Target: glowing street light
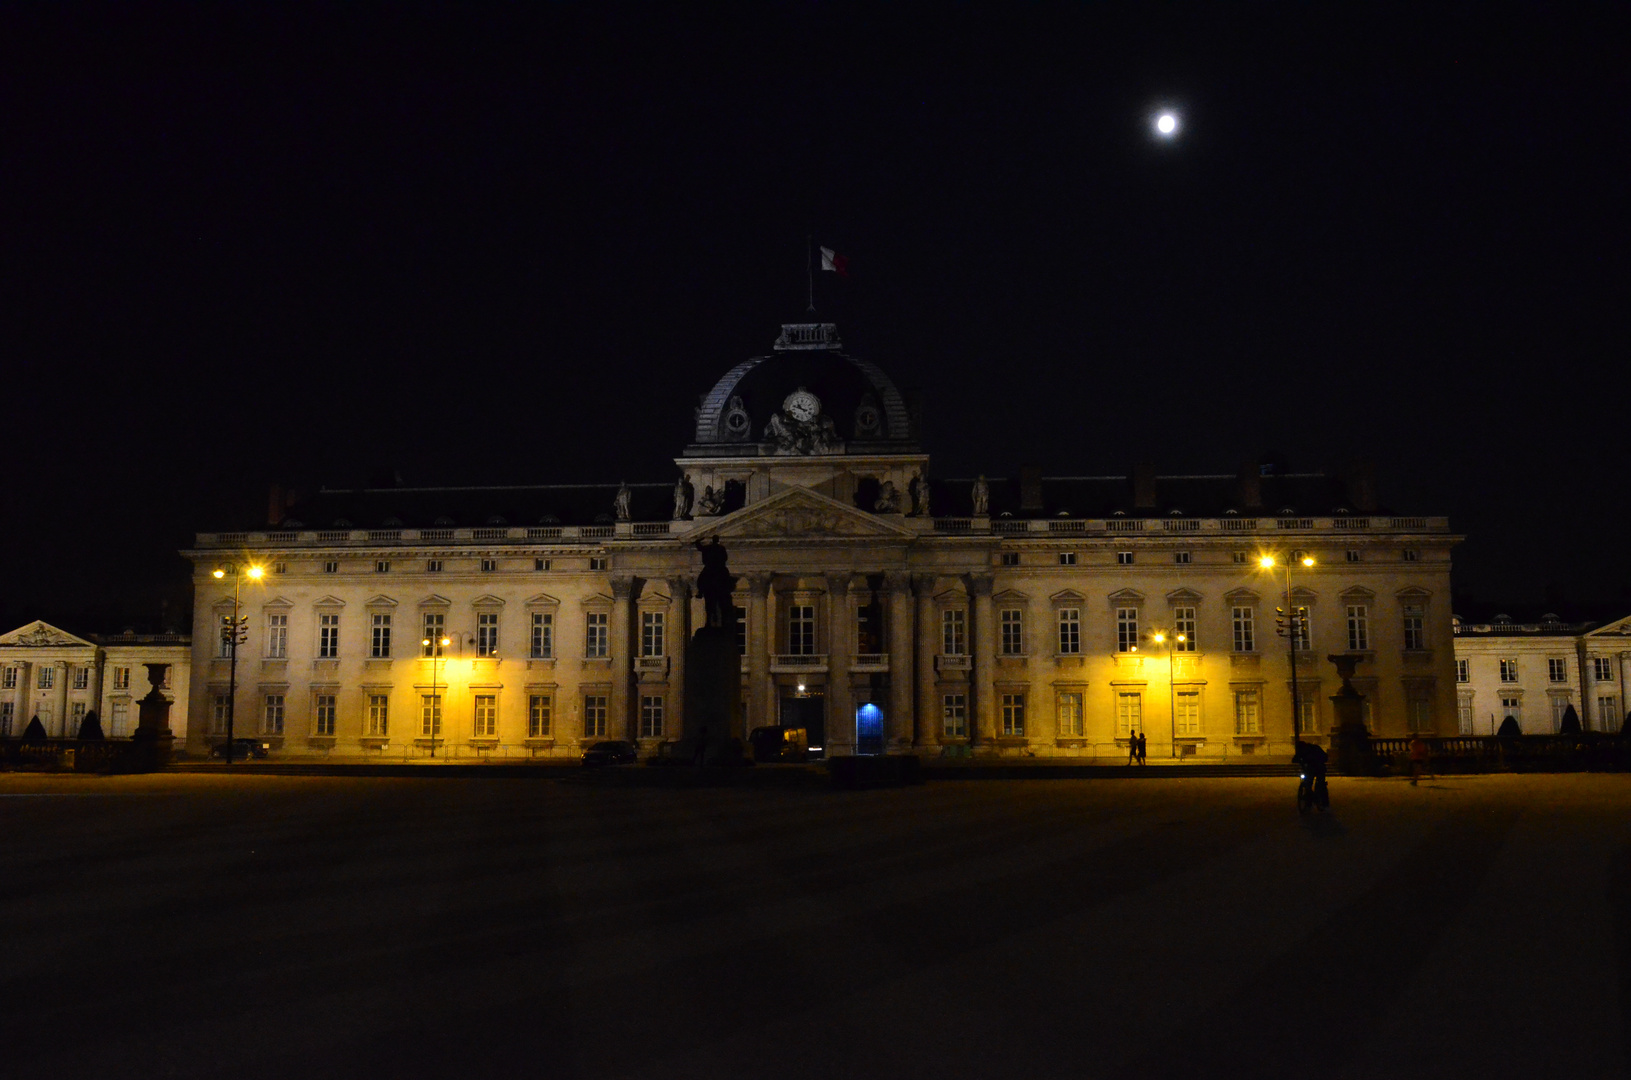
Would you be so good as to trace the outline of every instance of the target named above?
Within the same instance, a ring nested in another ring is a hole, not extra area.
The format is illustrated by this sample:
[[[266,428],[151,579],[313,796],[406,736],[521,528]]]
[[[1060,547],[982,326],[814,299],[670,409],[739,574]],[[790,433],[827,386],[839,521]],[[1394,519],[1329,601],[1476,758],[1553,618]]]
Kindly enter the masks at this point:
[[[429,737],[430,745],[430,757],[434,760],[437,737],[440,731],[442,718],[442,701],[439,693],[438,684],[439,665],[443,651],[450,643],[450,637],[442,636],[436,643],[437,648],[431,649],[432,639],[427,637],[421,640],[422,647],[429,651],[433,662],[433,672],[430,725]]]
[[[1174,651],[1187,641],[1187,635],[1177,632],[1168,647],[1169,667],[1169,734],[1170,756],[1176,759],[1176,737],[1175,714],[1176,695],[1175,686]],[[1158,645],[1167,643],[1167,634],[1163,631],[1155,631],[1152,635],[1152,641]]]
[[[228,625],[222,628],[228,643],[230,662],[225,761],[229,767],[233,760],[235,729],[236,678],[236,662],[238,647],[246,637],[247,629],[240,614],[241,578],[245,576],[257,581],[263,577],[264,569],[260,566],[252,564],[246,568],[240,568],[236,563],[216,567],[211,573],[214,578],[221,581],[229,572],[234,578],[233,612]]]
[[[1154,121],[1154,127],[1158,136],[1164,139],[1171,139],[1175,137],[1180,127],[1178,117],[1172,111],[1162,111]]]
[[[1299,615],[1299,608],[1295,605],[1292,592],[1291,565],[1293,560],[1299,561],[1304,568],[1312,568],[1315,564],[1314,557],[1305,553],[1294,552],[1284,563],[1286,605],[1284,609],[1285,623],[1283,631],[1287,635],[1290,664],[1294,743],[1300,739],[1301,731],[1300,691],[1297,674],[1297,647],[1301,630],[1306,629],[1308,615],[1305,610]],[[1266,570],[1273,570],[1279,561],[1271,553],[1260,556],[1260,566]]]

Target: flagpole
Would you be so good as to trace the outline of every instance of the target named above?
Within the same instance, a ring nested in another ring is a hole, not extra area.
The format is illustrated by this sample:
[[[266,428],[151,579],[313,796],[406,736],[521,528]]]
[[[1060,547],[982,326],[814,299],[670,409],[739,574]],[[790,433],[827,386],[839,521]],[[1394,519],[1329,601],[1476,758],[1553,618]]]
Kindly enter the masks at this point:
[[[807,234],[807,255],[806,260],[808,295],[808,313],[814,314],[815,310],[813,298],[813,238],[811,234]]]

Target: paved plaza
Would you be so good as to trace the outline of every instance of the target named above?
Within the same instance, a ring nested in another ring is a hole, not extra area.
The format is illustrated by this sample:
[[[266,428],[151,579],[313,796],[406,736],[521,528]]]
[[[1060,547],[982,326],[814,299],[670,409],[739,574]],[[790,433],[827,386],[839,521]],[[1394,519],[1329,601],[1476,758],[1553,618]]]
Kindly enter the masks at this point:
[[[659,789],[569,780],[171,775],[113,778],[0,775],[0,926],[4,926],[4,1073],[11,1077],[769,1077],[1240,1076],[1261,1077],[1625,1077],[1631,969],[1631,776],[1609,775],[1442,777],[1413,788],[1401,780],[1334,780],[1332,813],[1298,819],[1291,778],[1211,778],[930,783],[922,788],[842,793],[811,786]]]

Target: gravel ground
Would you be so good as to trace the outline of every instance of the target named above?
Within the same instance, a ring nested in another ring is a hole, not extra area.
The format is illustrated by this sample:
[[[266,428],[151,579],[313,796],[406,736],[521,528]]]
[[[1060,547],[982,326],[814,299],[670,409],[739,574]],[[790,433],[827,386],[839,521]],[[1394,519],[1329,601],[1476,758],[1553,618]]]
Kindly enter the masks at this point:
[[[1129,1076],[1624,1077],[1626,1073],[1631,980],[1631,776],[1589,774],[1332,781],[1333,812],[1298,819],[1292,778],[961,782],[854,794],[802,788],[669,790],[518,779],[166,776],[108,778],[0,775],[0,910],[5,1074],[12,1077],[550,1076],[616,1077]]]

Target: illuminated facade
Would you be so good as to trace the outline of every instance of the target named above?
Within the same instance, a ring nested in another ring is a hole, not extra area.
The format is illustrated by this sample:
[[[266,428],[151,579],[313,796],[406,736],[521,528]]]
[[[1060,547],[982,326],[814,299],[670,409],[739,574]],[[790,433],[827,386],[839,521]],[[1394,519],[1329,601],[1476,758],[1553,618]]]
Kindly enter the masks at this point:
[[[161,693],[171,700],[170,729],[179,742],[187,737],[191,656],[191,641],[182,634],[131,634],[79,637],[40,620],[0,635],[0,738],[21,736],[31,720],[38,718],[48,738],[75,738],[87,713],[95,710],[107,737],[127,737],[134,732],[138,719],[138,702],[151,691],[147,663],[169,664]]]
[[[1549,614],[1537,623],[1518,623],[1501,614],[1489,623],[1454,622],[1459,733],[1493,735],[1509,715],[1525,734],[1557,734],[1568,706],[1573,706],[1584,730],[1618,732],[1622,728],[1627,707],[1623,687],[1631,672],[1631,617],[1608,622],[1566,623]]]
[[[230,673],[219,627],[232,608],[232,585],[210,576],[217,564],[250,560],[269,572],[243,591],[248,636],[238,655],[237,729],[269,739],[279,754],[450,758],[575,756],[588,740],[628,737],[649,752],[680,735],[685,641],[699,622],[697,540],[721,539],[738,582],[743,717],[737,733],[779,722],[804,726],[829,753],[894,752],[1124,758],[1129,734],[1145,732],[1151,754],[1213,760],[1289,751],[1292,736],[1290,659],[1275,626],[1286,578],[1259,565],[1265,552],[1293,562],[1292,599],[1309,612],[1310,640],[1299,642],[1298,681],[1307,733],[1323,739],[1339,682],[1327,654],[1360,653],[1358,679],[1377,734],[1457,730],[1449,580],[1453,536],[1445,519],[1380,511],[1367,483],[1246,468],[1237,475],[1165,477],[1140,467],[1131,476],[933,480],[904,399],[881,369],[844,352],[831,323],[786,325],[771,354],[737,364],[704,396],[675,480],[634,486],[332,491],[273,510],[271,523],[250,531],[200,534],[190,555],[196,566],[192,751],[222,734]]]

